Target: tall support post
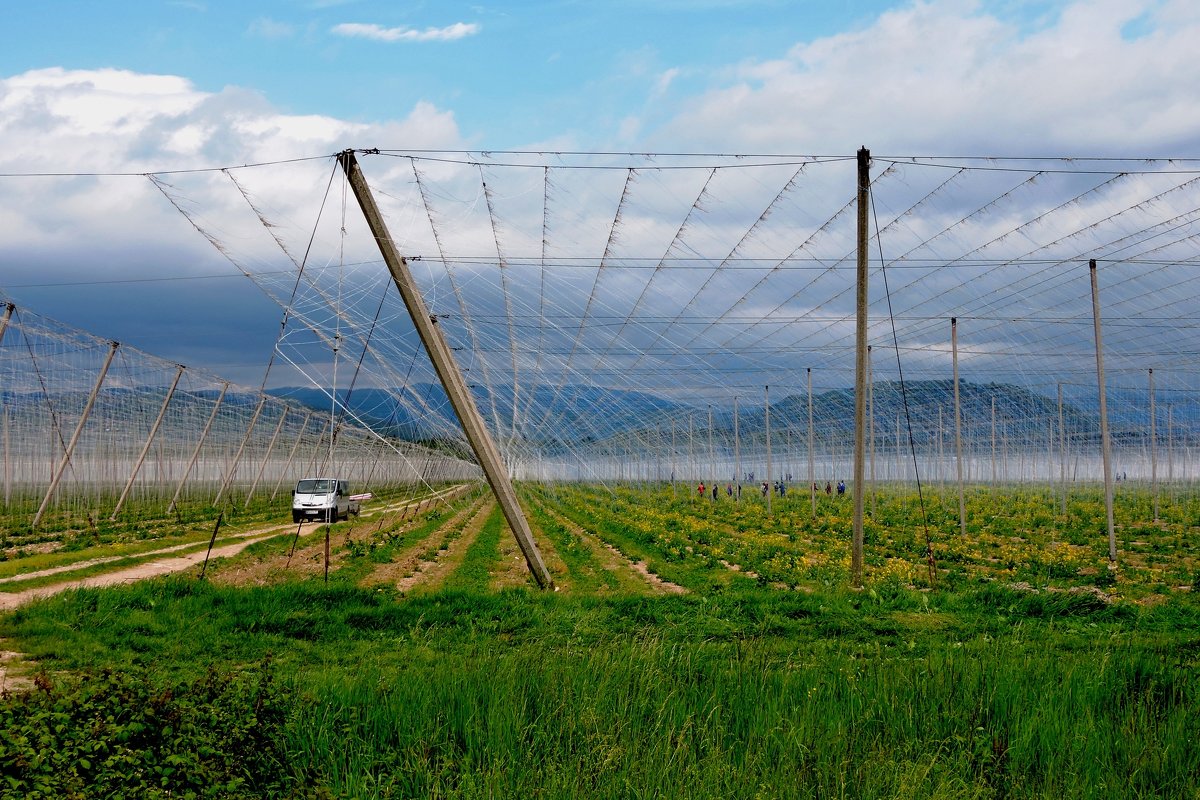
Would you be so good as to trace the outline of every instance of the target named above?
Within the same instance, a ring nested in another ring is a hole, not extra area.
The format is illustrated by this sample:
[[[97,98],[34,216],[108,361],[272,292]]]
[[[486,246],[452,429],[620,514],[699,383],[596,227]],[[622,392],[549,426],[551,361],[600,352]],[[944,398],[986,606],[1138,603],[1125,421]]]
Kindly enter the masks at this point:
[[[84,429],[113,359],[120,345],[117,341],[112,341],[96,382],[89,396],[76,427],[59,463],[52,476],[51,481],[43,500],[33,519],[31,527],[36,528],[47,510],[60,481],[68,465]]]
[[[1065,427],[1062,384],[1060,381],[1057,385],[1058,413],[1059,450],[1060,460],[1061,509],[1062,516],[1067,514],[1067,490],[1066,473],[1067,461]]]
[[[996,451],[996,399],[993,395],[991,399],[991,426],[990,430],[991,436],[991,482],[994,490],[996,488],[997,482]]]
[[[266,395],[262,394],[250,420],[245,434],[242,439],[220,487],[213,501],[213,507],[218,506],[222,497],[232,482],[234,474],[238,467],[246,446],[255,428],[266,401]]]
[[[553,588],[553,579],[543,561],[500,454],[481,418],[451,351],[436,323],[436,318],[431,316],[412,276],[407,261],[397,250],[352,150],[345,150],[338,158],[400,294],[480,465],[524,556],[535,581],[543,588]]]
[[[6,507],[11,504],[11,481],[12,477],[11,460],[9,413],[6,404],[0,407],[0,415],[2,415],[3,424],[4,470],[4,503]]]
[[[677,471],[676,431],[674,418],[671,419],[671,478],[672,496],[673,500],[677,498],[676,473]]]
[[[1157,442],[1155,396],[1153,371],[1152,367],[1148,370],[1149,386],[1149,410],[1150,424],[1149,429],[1151,465],[1151,483],[1153,502],[1153,520],[1156,524],[1159,520],[1159,506],[1157,464]]]
[[[305,415],[286,462],[273,490],[270,499],[274,500],[278,493],[285,476],[289,474],[296,454],[303,439],[304,434],[307,429],[309,421],[312,415],[311,411],[305,413]]]
[[[9,420],[7,406],[3,406],[2,412],[3,416],[4,474],[4,501],[6,507],[11,503],[11,477]],[[10,302],[5,304],[5,310],[3,316],[0,320],[0,344],[2,342],[10,320],[16,305]]]
[[[5,304],[5,310],[2,318],[0,318],[0,344],[2,342],[10,320],[16,305],[10,302]]]
[[[814,448],[814,429],[812,383],[811,368],[806,368],[807,378],[808,441],[808,484],[812,518],[816,519],[816,494]]]
[[[1174,498],[1174,446],[1173,405],[1168,404],[1167,409],[1168,448],[1167,449],[1167,473],[1168,483],[1171,488],[1169,494]]]
[[[870,155],[866,148],[860,148],[857,153],[857,257],[856,280],[856,348],[855,371],[855,428],[853,478],[853,531],[851,573],[851,582],[854,587],[862,587],[863,569],[865,456],[866,377],[868,318],[868,256],[869,234],[868,216]]]
[[[966,522],[965,499],[963,476],[963,460],[961,426],[960,388],[959,383],[957,336],[957,318],[951,318],[951,327],[953,376],[954,421],[955,435],[956,471],[958,490],[960,529],[960,533],[966,536]]]
[[[688,435],[687,468],[689,482],[695,480],[696,476],[694,453],[693,447],[694,441],[694,415],[689,412],[688,419]],[[696,499],[693,492],[693,500]]]
[[[207,438],[209,432],[217,416],[225,395],[230,385],[228,382],[224,382],[209,417],[198,441],[193,451],[188,464],[181,477],[167,510],[168,514],[175,510],[181,491],[197,461],[202,448]]]
[[[125,486],[110,516],[110,521],[115,521],[129,494],[165,417],[168,407],[185,368],[183,365],[177,365],[177,371],[172,383],[166,394],[162,405]]]
[[[764,414],[766,446],[766,477],[767,491],[766,496],[768,517],[772,512],[772,467],[771,450],[770,417],[769,386],[764,386]]]
[[[867,345],[867,373],[868,425],[869,460],[869,469],[871,493],[871,517],[876,518],[876,461],[875,426],[873,392],[873,372],[872,345]]]
[[[713,422],[712,405],[708,404],[708,438],[709,460],[709,468],[710,476],[712,476],[711,487],[715,488],[718,484],[717,475],[715,464],[715,455],[713,439]]]
[[[945,482],[944,459],[944,406],[939,402],[938,409],[937,455],[937,478],[940,484],[944,487]],[[944,496],[941,501],[944,508]]]
[[[1111,460],[1111,443],[1108,423],[1101,328],[1101,323],[1096,260],[1092,258],[1089,262],[1089,269],[1093,309],[1094,329],[1099,397],[1099,408],[1107,526],[1110,562],[1115,563],[1117,558],[1113,503],[1113,478]]]
[[[270,440],[265,454],[260,465],[255,478],[248,492],[243,508],[248,508],[254,494],[263,476],[267,465],[270,460],[275,444],[284,426],[289,408],[285,405],[283,412]]]
[[[739,420],[739,398],[735,395],[734,402],[734,435],[735,457],[735,503],[740,503],[742,474],[741,470],[740,449]]]

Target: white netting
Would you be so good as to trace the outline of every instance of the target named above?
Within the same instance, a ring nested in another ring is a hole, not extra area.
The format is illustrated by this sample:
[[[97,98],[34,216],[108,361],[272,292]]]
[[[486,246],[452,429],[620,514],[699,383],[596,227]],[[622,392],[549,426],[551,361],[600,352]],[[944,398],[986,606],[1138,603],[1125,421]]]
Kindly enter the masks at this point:
[[[439,325],[455,350],[482,414],[516,477],[541,479],[762,480],[767,476],[766,393],[769,386],[773,480],[807,481],[809,473],[809,375],[813,384],[812,471],[820,483],[851,475],[856,253],[854,157],[386,152],[361,156],[365,175]],[[1195,239],[1200,212],[1200,171],[1193,162],[875,157],[871,174],[870,298],[872,474],[877,481],[954,481],[956,468],[950,320],[957,318],[964,478],[977,483],[1037,482],[1049,486],[1100,479],[1098,399],[1089,260],[1096,260],[1117,477],[1179,484],[1194,479],[1198,394],[1194,305]],[[469,451],[346,182],[332,159],[151,178],[159,191],[216,249],[280,305],[282,322],[271,381],[338,388],[336,410],[358,427],[432,442],[464,457]],[[255,405],[252,399],[221,411],[225,446],[204,452],[195,480],[218,485]],[[102,344],[45,355],[81,397],[103,351]],[[251,483],[268,446],[282,413],[271,404],[254,428],[256,457],[237,467],[238,480]],[[280,429],[311,458],[324,435],[316,414],[302,432],[296,410]],[[45,422],[33,460],[44,477],[57,444]],[[137,400],[138,431],[156,414],[153,396]],[[181,449],[203,423],[197,407],[178,442]],[[156,367],[158,387],[170,377],[170,366]],[[1150,370],[1155,386],[1152,436]]]

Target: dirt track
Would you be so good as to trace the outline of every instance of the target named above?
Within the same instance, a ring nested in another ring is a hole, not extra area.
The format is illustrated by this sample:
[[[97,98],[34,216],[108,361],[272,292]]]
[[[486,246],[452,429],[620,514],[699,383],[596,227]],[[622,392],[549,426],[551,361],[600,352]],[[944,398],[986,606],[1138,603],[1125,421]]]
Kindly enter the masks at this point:
[[[176,545],[151,552],[144,555],[161,557],[130,567],[81,578],[71,579],[14,593],[0,593],[0,611],[12,610],[29,601],[73,589],[119,585],[183,571],[203,564],[207,556],[210,560],[234,556],[255,542],[295,531],[295,526],[288,524],[273,524],[230,535],[209,552],[204,548],[182,552],[198,546],[194,544]],[[120,560],[121,556],[86,561],[4,579],[0,583],[41,578]],[[403,502],[384,506],[363,513],[363,517],[400,510],[417,503]],[[300,535],[302,539],[323,528],[320,524],[302,525]],[[437,500],[456,494],[463,487],[454,487],[434,495]]]

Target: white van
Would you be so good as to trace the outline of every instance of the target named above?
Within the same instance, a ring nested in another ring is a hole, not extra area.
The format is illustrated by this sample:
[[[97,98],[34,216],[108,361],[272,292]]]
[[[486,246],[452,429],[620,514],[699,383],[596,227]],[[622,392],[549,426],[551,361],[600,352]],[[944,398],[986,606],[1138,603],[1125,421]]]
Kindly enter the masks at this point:
[[[307,478],[299,480],[293,492],[292,507],[293,522],[316,521],[335,522],[339,519],[347,519],[349,514],[359,514],[359,500],[351,498],[348,481],[334,478]]]

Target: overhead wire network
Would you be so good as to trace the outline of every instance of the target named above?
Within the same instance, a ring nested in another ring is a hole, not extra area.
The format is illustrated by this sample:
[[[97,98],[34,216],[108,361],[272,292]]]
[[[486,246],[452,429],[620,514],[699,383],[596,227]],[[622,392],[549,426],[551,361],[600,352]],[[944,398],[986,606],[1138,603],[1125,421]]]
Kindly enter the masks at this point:
[[[848,474],[847,398],[853,396],[855,158],[833,155],[393,150],[363,151],[362,163],[396,245],[406,257],[512,471],[522,478],[616,480],[634,473],[652,479],[710,472],[734,478],[734,445],[763,470],[765,387],[770,387],[772,422],[793,475],[799,474],[808,369],[817,399],[822,474]],[[968,391],[975,478],[989,478],[1003,439],[1010,448],[1004,478],[1054,475],[1064,454],[1055,443],[1058,390],[1065,392],[1076,460],[1085,474],[1094,464],[1096,382],[1088,261],[1097,260],[1111,406],[1135,474],[1146,469],[1149,368],[1154,368],[1163,446],[1190,447],[1200,429],[1199,331],[1192,319],[1200,226],[1200,159],[995,158],[936,156],[874,156],[870,187],[878,223],[869,247],[888,261],[890,298],[872,264],[869,308],[878,446],[893,453],[888,473],[899,480],[913,477],[900,458],[896,356],[910,385],[922,390],[913,415],[917,443],[934,476],[946,476],[951,318],[957,318],[959,373]],[[195,230],[281,308],[282,328],[272,356],[312,386],[327,389],[334,415],[470,453],[366,226],[337,187],[343,179],[331,157],[146,176]],[[745,442],[732,442],[735,397]]]

